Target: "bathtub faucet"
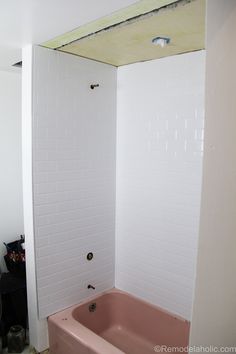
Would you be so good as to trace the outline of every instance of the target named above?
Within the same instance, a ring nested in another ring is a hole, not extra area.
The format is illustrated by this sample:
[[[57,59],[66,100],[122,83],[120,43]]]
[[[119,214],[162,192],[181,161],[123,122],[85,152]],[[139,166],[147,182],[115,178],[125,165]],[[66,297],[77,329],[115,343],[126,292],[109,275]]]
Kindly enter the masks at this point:
[[[95,289],[95,287],[90,284],[89,284],[87,288],[90,289],[96,290]]]

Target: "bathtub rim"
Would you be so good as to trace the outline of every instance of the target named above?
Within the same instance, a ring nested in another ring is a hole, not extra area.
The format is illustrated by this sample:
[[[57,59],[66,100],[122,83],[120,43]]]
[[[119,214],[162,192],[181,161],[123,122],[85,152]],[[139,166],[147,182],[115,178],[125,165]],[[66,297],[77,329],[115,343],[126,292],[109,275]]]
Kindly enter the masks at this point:
[[[62,312],[71,310],[71,314],[77,307],[79,307],[95,300],[105,295],[115,293],[121,294],[128,297],[132,298],[137,301],[141,302],[146,305],[162,312],[174,318],[183,322],[191,324],[191,321],[186,319],[180,315],[173,313],[170,311],[152,303],[128,292],[123,290],[121,290],[115,287],[109,289],[87,298],[87,299],[81,301],[74,305],[65,308],[58,312],[54,313],[47,317],[47,319],[48,319]],[[78,320],[75,321],[79,322]]]

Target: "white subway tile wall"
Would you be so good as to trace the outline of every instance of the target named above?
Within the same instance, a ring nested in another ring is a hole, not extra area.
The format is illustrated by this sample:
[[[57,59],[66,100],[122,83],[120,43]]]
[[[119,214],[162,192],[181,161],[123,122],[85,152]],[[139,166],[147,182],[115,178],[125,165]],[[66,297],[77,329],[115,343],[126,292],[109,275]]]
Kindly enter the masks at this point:
[[[51,314],[91,296],[114,286],[115,242],[115,170],[116,166],[115,155],[116,133],[116,68],[108,65],[39,47],[34,48],[33,94],[33,175],[34,221],[36,265],[39,317],[43,318]],[[86,259],[87,252],[94,252],[94,257],[92,261]],[[99,83],[99,87],[92,90],[89,85]],[[88,284],[94,285],[96,290],[87,289]]]
[[[118,68],[117,157],[116,241],[116,287],[125,290],[189,320],[191,319],[198,238],[201,188],[204,123],[204,106],[205,52],[201,51]]]

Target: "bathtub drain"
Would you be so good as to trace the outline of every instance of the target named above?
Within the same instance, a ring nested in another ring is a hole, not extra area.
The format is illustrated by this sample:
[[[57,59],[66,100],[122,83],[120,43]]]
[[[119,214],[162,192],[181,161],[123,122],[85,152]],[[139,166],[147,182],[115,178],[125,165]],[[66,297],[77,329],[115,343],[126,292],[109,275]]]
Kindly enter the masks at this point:
[[[95,311],[97,306],[96,303],[93,303],[89,305],[89,310],[90,312],[94,312]]]

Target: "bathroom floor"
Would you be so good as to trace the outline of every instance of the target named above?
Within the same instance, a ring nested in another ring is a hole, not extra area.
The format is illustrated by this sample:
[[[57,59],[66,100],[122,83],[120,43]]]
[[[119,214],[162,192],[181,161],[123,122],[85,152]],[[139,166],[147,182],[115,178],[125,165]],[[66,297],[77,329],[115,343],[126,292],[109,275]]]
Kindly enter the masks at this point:
[[[137,335],[131,331],[130,332],[127,328],[123,328],[119,326],[113,326],[104,331],[99,335],[115,346],[123,351],[128,354],[153,354],[154,352],[154,348],[155,344],[152,343]]]
[[[31,351],[29,346],[27,346],[21,354],[30,354],[33,352]],[[3,350],[3,354],[8,354],[8,352],[7,348]]]

